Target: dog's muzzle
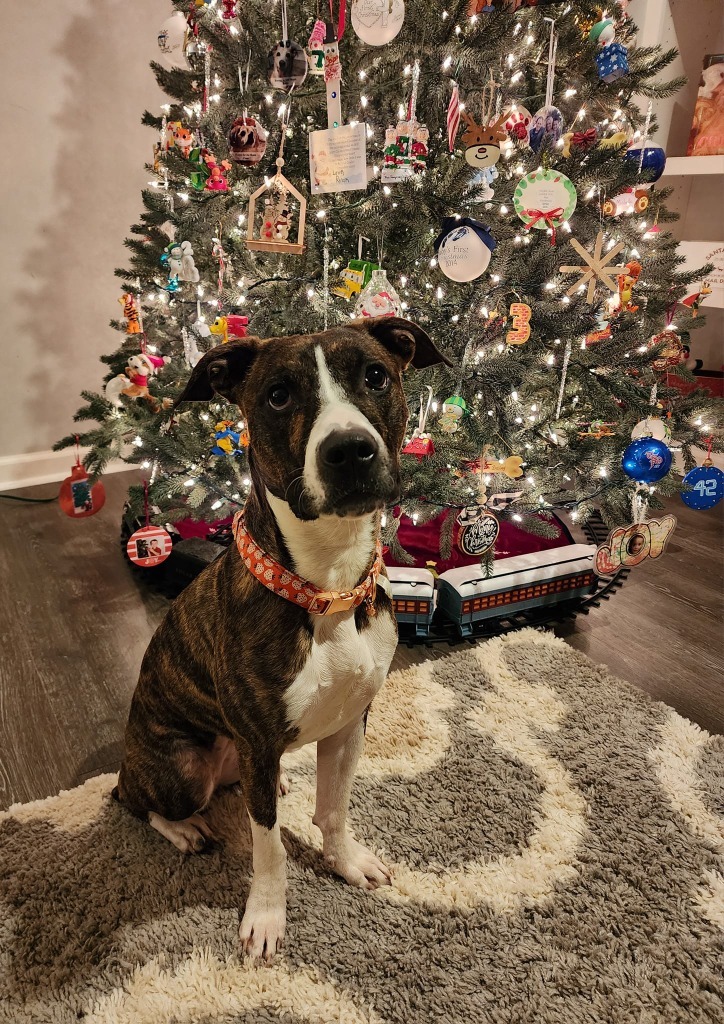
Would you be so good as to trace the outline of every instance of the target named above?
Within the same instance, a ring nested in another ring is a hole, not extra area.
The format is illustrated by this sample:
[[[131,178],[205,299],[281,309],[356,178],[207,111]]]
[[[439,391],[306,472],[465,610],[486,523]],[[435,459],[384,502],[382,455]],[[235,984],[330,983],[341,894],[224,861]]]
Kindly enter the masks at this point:
[[[331,432],[320,443],[317,453],[317,468],[327,496],[325,512],[341,514],[360,514],[373,510],[394,497],[395,484],[390,471],[390,461],[377,438],[361,426],[346,430],[338,429]]]

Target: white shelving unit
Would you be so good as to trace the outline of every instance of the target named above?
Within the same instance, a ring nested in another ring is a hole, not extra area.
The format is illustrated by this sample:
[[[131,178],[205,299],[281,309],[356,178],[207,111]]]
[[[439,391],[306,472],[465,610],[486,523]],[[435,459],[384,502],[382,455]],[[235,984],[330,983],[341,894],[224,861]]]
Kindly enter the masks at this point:
[[[713,155],[709,156],[690,156],[668,157],[663,174],[664,177],[684,177],[704,175],[709,176],[724,175],[724,155]]]

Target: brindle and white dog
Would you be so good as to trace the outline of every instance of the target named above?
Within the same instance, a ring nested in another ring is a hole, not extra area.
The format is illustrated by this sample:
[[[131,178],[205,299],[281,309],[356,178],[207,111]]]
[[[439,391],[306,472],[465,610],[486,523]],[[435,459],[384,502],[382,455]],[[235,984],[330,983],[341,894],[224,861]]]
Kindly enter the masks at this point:
[[[253,956],[271,958],[285,935],[286,871],[277,813],[281,755],[287,750],[317,742],[317,797],[314,821],[322,832],[325,863],[351,884],[369,889],[390,882],[388,867],[349,834],[346,823],[353,776],[363,743],[365,713],[384,680],[396,647],[396,624],[387,592],[378,584],[372,605],[322,616],[310,613],[259,584],[233,545],[181,594],[153,637],[144,658],[126,729],[126,754],[114,796],[186,853],[200,850],[213,835],[202,815],[217,787],[239,782],[252,824],[253,879],[239,933],[245,951]],[[420,326],[400,318],[388,317],[353,323],[316,335],[262,339],[250,337],[212,349],[198,363],[178,401],[208,401],[215,392],[238,405],[248,425],[252,486],[245,508],[245,530],[274,560],[325,591],[349,591],[367,577],[374,561],[382,509],[397,499],[400,488],[399,454],[408,417],[400,374],[410,364],[419,368],[446,361]]]

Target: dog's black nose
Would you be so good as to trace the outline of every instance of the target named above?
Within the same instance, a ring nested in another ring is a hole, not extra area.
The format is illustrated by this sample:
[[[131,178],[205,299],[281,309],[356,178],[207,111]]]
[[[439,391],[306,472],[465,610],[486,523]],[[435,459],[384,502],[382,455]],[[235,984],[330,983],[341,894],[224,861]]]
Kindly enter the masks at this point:
[[[360,429],[349,431],[337,430],[330,433],[321,443],[319,447],[319,458],[322,465],[333,470],[343,470],[358,471],[371,468],[379,454],[379,445],[373,435]]]

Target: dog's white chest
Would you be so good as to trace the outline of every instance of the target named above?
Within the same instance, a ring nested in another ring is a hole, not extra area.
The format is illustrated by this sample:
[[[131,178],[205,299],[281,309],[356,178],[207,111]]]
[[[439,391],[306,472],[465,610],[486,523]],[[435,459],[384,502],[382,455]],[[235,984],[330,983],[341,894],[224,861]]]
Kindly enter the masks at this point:
[[[315,620],[313,641],[309,658],[284,695],[289,723],[300,730],[291,750],[333,734],[355,719],[360,717],[384,682],[397,644],[396,630],[391,615],[382,613],[374,618],[367,629],[357,632],[353,612]]]

